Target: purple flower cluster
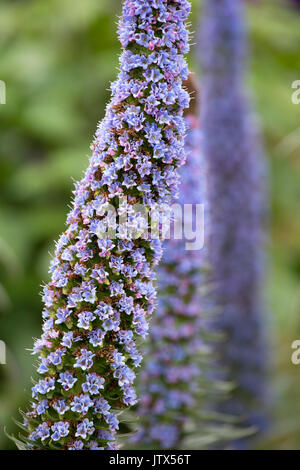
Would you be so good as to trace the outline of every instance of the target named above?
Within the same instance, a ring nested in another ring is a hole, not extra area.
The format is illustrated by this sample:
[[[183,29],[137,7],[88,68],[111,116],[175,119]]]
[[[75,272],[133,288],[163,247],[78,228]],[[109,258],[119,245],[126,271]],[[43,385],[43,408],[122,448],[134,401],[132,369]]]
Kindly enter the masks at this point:
[[[139,429],[133,439],[135,443],[148,448],[172,449],[181,447],[188,426],[195,418],[190,411],[197,406],[203,372],[198,358],[205,345],[203,338],[204,327],[203,316],[204,304],[200,289],[204,280],[205,250],[186,251],[185,240],[172,239],[165,243],[164,257],[159,269],[159,301],[158,308],[152,323],[145,355],[146,365],[140,376],[141,399],[138,408],[138,413],[141,417]],[[206,174],[204,162],[201,153],[201,137],[198,119],[191,114],[186,117],[187,123],[186,149],[187,163],[181,170],[180,204],[205,204],[205,184]],[[196,222],[191,220],[184,219],[184,224]]]
[[[136,345],[137,336],[146,337],[148,328],[147,316],[153,312],[155,296],[153,269],[161,257],[161,241],[147,237],[133,238],[122,232],[118,219],[126,209],[129,214],[129,229],[138,230],[139,216],[130,212],[131,204],[142,204],[150,210],[154,205],[170,203],[176,193],[178,180],[177,169],[184,161],[184,143],[185,125],[182,111],[188,106],[189,96],[182,86],[188,72],[183,56],[188,50],[188,34],[185,24],[191,7],[187,0],[124,0],[123,13],[119,26],[119,36],[123,48],[118,79],[112,85],[112,97],[104,119],[98,128],[92,147],[92,156],[84,178],[76,184],[74,202],[67,219],[67,228],[57,242],[55,256],[51,263],[51,282],[44,288],[43,335],[35,344],[34,353],[39,355],[40,363],[37,371],[43,376],[32,388],[32,410],[25,415],[32,447],[52,449],[116,449],[117,412],[137,402],[134,386],[135,370],[143,358]],[[116,238],[100,236],[112,229],[116,230]],[[116,207],[117,219],[112,216],[111,206]]]
[[[208,197],[210,209],[210,261],[214,272],[215,290],[215,301],[222,311],[216,318],[216,327],[226,335],[225,341],[220,342],[218,349],[222,367],[227,369],[227,378],[235,381],[237,386],[230,400],[221,403],[218,409],[223,412],[245,417],[248,424],[256,424],[260,430],[264,424],[266,351],[266,346],[264,341],[263,304],[261,297],[261,289],[263,282],[263,267],[262,250],[264,234],[263,223],[266,203],[264,202],[266,177],[261,147],[255,137],[248,104],[244,91],[245,37],[241,0],[207,0],[204,8],[202,40],[199,56],[203,66],[202,95],[202,112],[203,148],[208,167]]]

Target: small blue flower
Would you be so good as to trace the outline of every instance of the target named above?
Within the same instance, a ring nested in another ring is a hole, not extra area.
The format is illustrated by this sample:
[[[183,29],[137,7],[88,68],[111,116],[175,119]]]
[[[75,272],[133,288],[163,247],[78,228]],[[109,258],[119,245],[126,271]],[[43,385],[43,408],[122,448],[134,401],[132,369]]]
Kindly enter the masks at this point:
[[[93,365],[93,358],[96,355],[84,348],[82,350],[81,348],[80,354],[76,359],[76,361],[74,365],[75,368],[81,368],[82,370],[86,370],[91,368]]]
[[[100,389],[104,389],[104,385],[105,381],[104,378],[103,378],[99,376],[95,373],[91,373],[86,376],[86,380],[87,381],[82,384],[82,389],[85,393],[89,393],[92,395],[96,395],[98,394]]]
[[[76,433],[75,436],[77,437],[81,437],[84,439],[86,439],[88,435],[92,435],[94,433],[95,429],[93,426],[93,421],[89,421],[89,419],[85,418],[84,420],[77,425]]]
[[[57,441],[66,436],[69,434],[69,423],[64,421],[60,421],[55,423],[51,426],[51,429],[53,432],[51,436],[52,440]]]
[[[72,373],[68,372],[63,372],[65,373],[60,373],[59,376],[60,377],[57,381],[63,385],[61,386],[65,389],[63,390],[69,390],[73,387],[77,380],[78,379],[74,377]]]
[[[90,327],[91,322],[96,318],[92,313],[93,312],[86,311],[82,311],[78,316],[78,320],[77,325],[80,329],[81,328],[88,330]]]
[[[57,411],[59,415],[63,415],[64,413],[70,409],[70,407],[66,405],[66,404],[65,400],[58,400],[52,404],[52,407]]]
[[[93,402],[88,394],[82,394],[79,396],[74,396],[73,400],[71,403],[71,410],[78,413],[83,414],[87,414],[88,411],[91,406],[93,406]]]

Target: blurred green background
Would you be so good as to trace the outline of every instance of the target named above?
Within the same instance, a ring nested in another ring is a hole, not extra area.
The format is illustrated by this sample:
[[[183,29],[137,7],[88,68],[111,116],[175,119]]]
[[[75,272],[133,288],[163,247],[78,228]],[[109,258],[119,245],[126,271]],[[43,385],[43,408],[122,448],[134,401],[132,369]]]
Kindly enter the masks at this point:
[[[1,189],[0,212],[0,338],[7,344],[7,365],[0,365],[0,449],[13,448],[13,444],[7,440],[3,431],[5,425],[9,432],[17,432],[10,417],[18,415],[17,410],[28,403],[31,376],[33,372],[32,357],[27,349],[32,347],[32,337],[39,337],[41,328],[41,298],[39,294],[41,283],[48,280],[49,251],[53,251],[55,240],[63,229],[73,184],[72,179],[78,179],[87,165],[90,144],[98,120],[102,118],[109,95],[109,84],[116,76],[120,49],[116,34],[116,21],[121,9],[121,0],[2,0],[0,8],[0,79],[7,83],[7,105],[0,105],[0,185]],[[300,78],[300,10],[292,9],[287,2],[265,1],[247,1],[247,14],[249,19],[251,60],[249,76],[261,122],[271,170],[271,201],[272,211],[267,290],[271,344],[272,373],[270,377],[273,422],[270,437],[260,446],[277,449],[300,449],[300,403],[298,396],[300,385],[300,368],[291,363],[291,342],[300,338],[300,219],[299,215],[300,193],[300,105],[291,104],[292,82]],[[196,30],[197,1],[193,1],[192,30]]]

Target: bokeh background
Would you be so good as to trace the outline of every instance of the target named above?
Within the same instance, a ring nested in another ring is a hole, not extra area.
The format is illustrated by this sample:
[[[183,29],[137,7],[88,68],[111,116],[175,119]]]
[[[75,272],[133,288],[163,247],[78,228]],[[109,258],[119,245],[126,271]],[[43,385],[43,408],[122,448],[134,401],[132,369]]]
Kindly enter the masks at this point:
[[[30,351],[33,337],[39,337],[41,328],[41,298],[39,294],[41,283],[48,280],[49,251],[53,251],[55,240],[63,229],[74,179],[78,179],[87,165],[90,143],[98,121],[103,117],[109,94],[108,85],[116,76],[120,48],[116,34],[116,21],[121,9],[121,0],[2,0],[0,8],[0,77],[7,85],[7,103],[0,106],[0,189],[0,338],[7,344],[7,364],[0,367],[0,449],[14,448],[3,432],[5,426],[9,432],[16,432],[11,416],[18,417],[18,408],[29,402],[30,376],[34,373]],[[259,445],[263,448],[284,449],[300,449],[300,367],[291,363],[291,343],[300,337],[300,219],[299,215],[300,193],[300,106],[292,103],[292,82],[300,78],[300,1],[248,0],[247,7],[251,58],[248,79],[253,91],[264,137],[271,172],[271,235],[268,249],[269,265],[266,289],[270,345],[272,369],[269,381],[272,394],[272,423],[270,435]],[[196,29],[200,1],[193,0],[192,30]],[[192,55],[189,63],[194,68]]]

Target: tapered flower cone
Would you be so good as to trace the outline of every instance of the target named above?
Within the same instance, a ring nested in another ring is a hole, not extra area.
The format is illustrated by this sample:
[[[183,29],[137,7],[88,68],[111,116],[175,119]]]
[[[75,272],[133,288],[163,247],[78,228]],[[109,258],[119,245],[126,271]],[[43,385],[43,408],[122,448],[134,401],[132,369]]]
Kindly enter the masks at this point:
[[[44,287],[43,334],[35,344],[34,351],[39,357],[38,373],[42,376],[32,389],[32,410],[26,413],[25,428],[29,431],[23,440],[28,448],[51,449],[117,449],[116,434],[119,426],[117,414],[138,401],[134,386],[135,374],[134,369],[140,365],[142,358],[136,344],[136,337],[146,337],[148,326],[147,317],[153,312],[155,296],[153,269],[161,257],[161,242],[146,234],[149,221],[132,207],[138,203],[149,210],[155,206],[169,203],[177,190],[177,169],[184,161],[183,141],[185,130],[183,111],[188,105],[189,96],[182,86],[182,80],[187,79],[187,67],[182,55],[188,51],[188,34],[185,24],[190,8],[189,2],[185,0],[123,0],[123,11],[119,26],[119,36],[123,50],[120,60],[120,71],[117,81],[112,84],[112,97],[104,119],[97,129],[88,168],[82,180],[76,185],[72,209],[67,218],[67,228],[58,241],[50,269],[52,281]],[[120,223],[127,214],[126,224]]]

